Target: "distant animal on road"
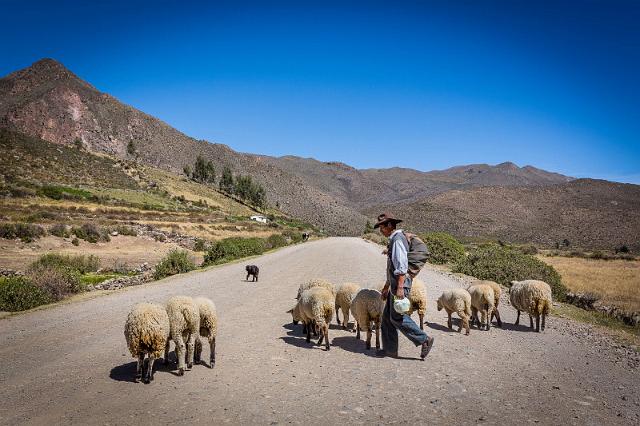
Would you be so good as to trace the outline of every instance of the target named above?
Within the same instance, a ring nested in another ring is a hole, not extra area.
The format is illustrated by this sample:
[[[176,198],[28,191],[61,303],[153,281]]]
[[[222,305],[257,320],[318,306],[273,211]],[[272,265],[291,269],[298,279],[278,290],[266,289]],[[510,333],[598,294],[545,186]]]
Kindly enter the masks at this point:
[[[302,234],[302,241],[307,241],[309,238],[309,233],[306,232]]]
[[[246,280],[247,282],[250,276],[252,276],[252,282],[257,282],[258,280],[259,270],[258,266],[254,265],[247,265],[246,268],[247,273]]]

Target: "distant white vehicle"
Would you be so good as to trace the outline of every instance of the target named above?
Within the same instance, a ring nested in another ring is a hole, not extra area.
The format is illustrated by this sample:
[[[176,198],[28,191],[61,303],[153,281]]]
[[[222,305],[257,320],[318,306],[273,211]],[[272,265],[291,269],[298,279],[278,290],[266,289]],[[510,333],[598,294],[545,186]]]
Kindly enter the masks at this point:
[[[268,221],[269,220],[265,217],[260,215],[253,215],[255,216],[251,216],[250,219],[261,223],[265,223],[265,225]]]

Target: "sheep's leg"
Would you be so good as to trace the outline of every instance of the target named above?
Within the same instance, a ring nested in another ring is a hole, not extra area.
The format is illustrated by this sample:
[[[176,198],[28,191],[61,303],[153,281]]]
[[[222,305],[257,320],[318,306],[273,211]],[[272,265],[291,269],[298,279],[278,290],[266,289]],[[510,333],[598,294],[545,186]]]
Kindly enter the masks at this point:
[[[169,337],[166,342],[164,354],[164,363],[166,366],[169,362],[169,358],[170,344],[171,339]]]
[[[448,319],[447,324],[449,329],[452,329],[452,314],[451,312],[447,312],[448,316]]]
[[[346,331],[348,329],[349,311],[348,307],[347,309],[343,309],[343,327]],[[336,315],[337,317],[337,312]]]
[[[173,338],[175,345],[175,350],[177,358],[178,366],[178,375],[183,377],[185,368],[185,353],[186,347],[181,333]]]
[[[461,332],[463,325],[466,331],[465,335],[469,335],[470,331],[469,320],[469,316],[464,313],[458,315],[462,318],[462,323],[461,325],[460,330]]]
[[[195,340],[197,336],[197,335],[193,333],[189,333],[187,343],[187,368],[190,369],[193,367],[194,358]]]
[[[216,359],[215,355],[216,347],[216,338],[212,336],[209,340],[210,344],[210,368],[213,368],[215,364]]]
[[[249,272],[246,277],[245,281],[248,281],[248,279],[250,275]]]
[[[492,310],[487,309],[486,316],[486,330],[489,331],[490,329],[490,327],[491,321],[490,321]]]
[[[492,317],[496,316],[494,317],[496,318],[498,327],[502,327],[502,323],[499,312],[497,308],[497,307],[493,310]]]
[[[143,382],[148,384],[149,383],[153,380],[153,366],[155,359],[155,357],[152,352],[149,356],[145,374],[143,380]]]
[[[530,324],[530,328],[533,329],[534,329],[533,318],[529,313],[528,316],[529,314]]]
[[[341,325],[341,322],[339,316],[339,308],[338,304],[335,304],[334,310],[335,310],[336,317],[336,321],[338,325]]]
[[[536,332],[540,332],[540,314],[536,314]]]
[[[323,328],[323,334],[325,338],[325,347],[328,352],[330,350],[329,333],[329,325],[326,323],[324,323]]]
[[[542,323],[541,328],[543,332],[545,329],[545,324],[546,314],[542,314]]]
[[[478,318],[478,311],[476,308],[472,307],[472,319],[474,324],[479,328],[480,328],[480,322]]]
[[[424,330],[424,314],[420,313],[419,312],[420,328],[422,330]]]
[[[310,343],[311,333],[311,324],[307,324],[305,321],[306,331],[306,342],[309,343]]]
[[[520,315],[521,314],[520,310],[517,310],[517,317],[515,323],[515,325],[519,325]]]
[[[376,350],[379,350],[380,348],[380,328],[381,324],[380,320],[378,320],[375,322],[376,332]]]
[[[196,363],[200,363],[201,359],[202,349],[202,343],[200,338],[199,336],[195,338],[195,343],[194,362]]]
[[[360,340],[360,325],[356,320],[356,339]]]
[[[321,345],[323,341],[325,336],[323,331],[325,330],[322,328],[319,333],[320,336],[318,341],[318,345]],[[319,326],[318,328],[320,328]]]
[[[372,335],[371,324],[369,321],[369,324],[367,326],[366,347],[367,350],[371,349],[371,339]]]
[[[135,381],[137,381],[141,379],[143,374],[143,369],[145,353],[139,353],[137,359],[136,372],[135,377]]]

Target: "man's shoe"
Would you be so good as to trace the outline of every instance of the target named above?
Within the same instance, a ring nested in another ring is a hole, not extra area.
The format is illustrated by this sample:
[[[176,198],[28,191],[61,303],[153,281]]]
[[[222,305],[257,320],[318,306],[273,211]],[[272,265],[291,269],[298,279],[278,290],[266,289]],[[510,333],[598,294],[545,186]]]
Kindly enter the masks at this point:
[[[398,354],[396,353],[388,353],[383,349],[376,351],[376,356],[379,357],[385,357],[398,358]]]
[[[433,337],[428,337],[426,341],[422,344],[420,357],[424,360],[429,353],[433,346],[435,338]]]

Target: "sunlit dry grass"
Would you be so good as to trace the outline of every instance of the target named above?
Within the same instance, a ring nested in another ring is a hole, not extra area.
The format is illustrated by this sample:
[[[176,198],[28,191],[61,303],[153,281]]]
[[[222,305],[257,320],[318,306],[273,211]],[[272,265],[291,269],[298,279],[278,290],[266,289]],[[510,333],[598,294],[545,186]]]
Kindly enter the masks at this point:
[[[601,260],[577,258],[540,256],[540,259],[556,268],[561,275],[564,284],[573,292],[584,293],[590,292],[601,296],[604,304],[617,306],[627,311],[640,311],[640,261],[612,260]]]

